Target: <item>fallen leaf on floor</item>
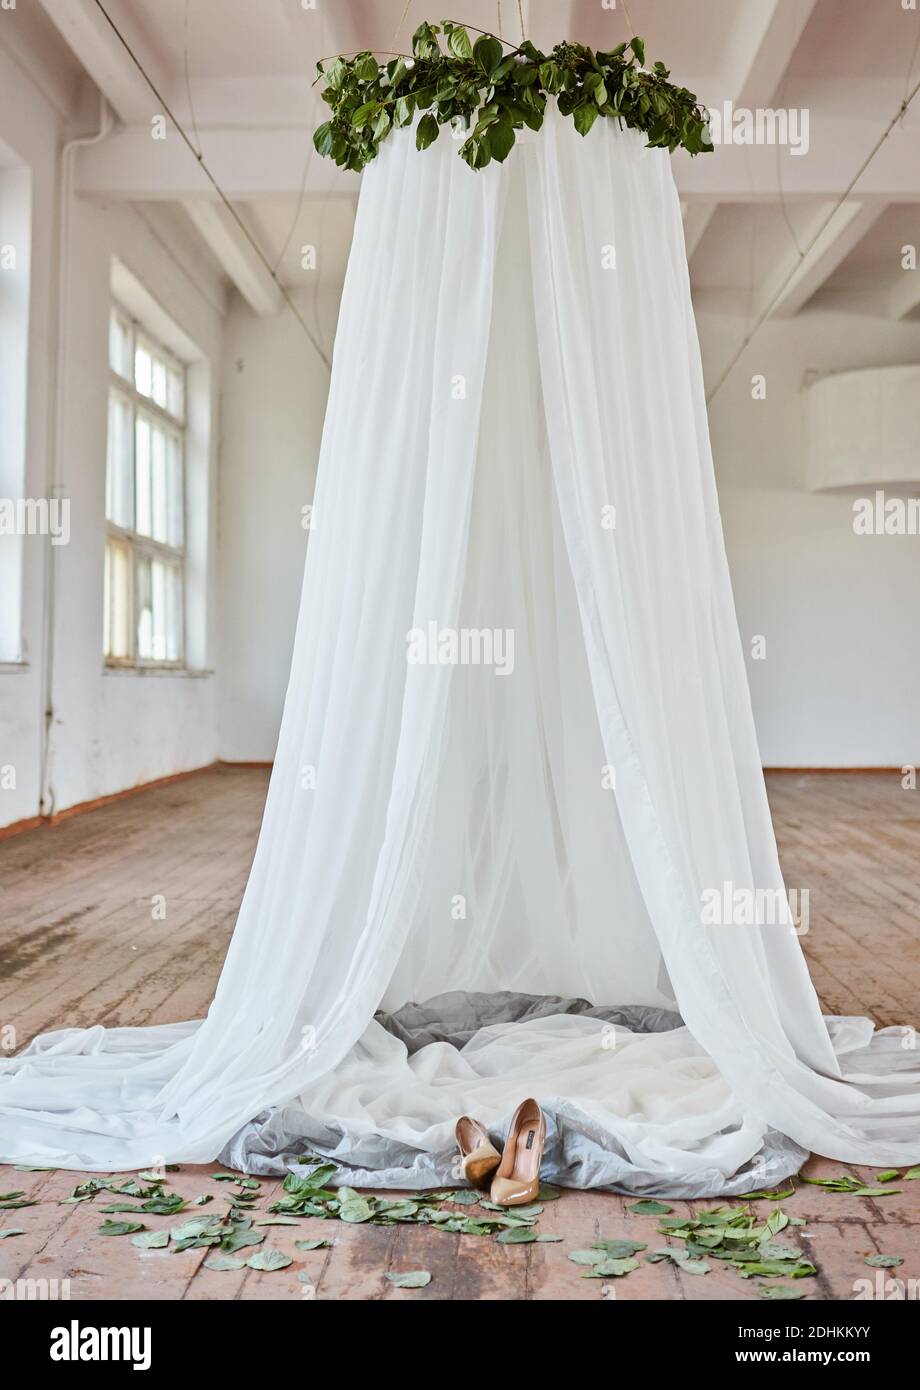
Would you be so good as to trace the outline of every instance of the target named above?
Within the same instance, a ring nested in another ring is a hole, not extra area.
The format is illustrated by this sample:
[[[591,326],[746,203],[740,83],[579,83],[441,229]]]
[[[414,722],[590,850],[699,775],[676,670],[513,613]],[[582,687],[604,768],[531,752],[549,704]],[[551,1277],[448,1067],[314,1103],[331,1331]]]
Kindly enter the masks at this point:
[[[814,1178],[802,1176],[800,1180],[808,1184],[820,1186],[827,1190],[860,1196],[881,1196],[894,1195],[899,1189],[867,1185],[864,1181],[850,1174],[844,1174],[838,1177],[828,1178]]]
[[[814,1276],[817,1272],[816,1268],[812,1263],[805,1261],[793,1264],[787,1261],[767,1261],[758,1262],[747,1261],[743,1263],[733,1262],[741,1277],[745,1279],[759,1276],[764,1277],[797,1278]]]
[[[876,1254],[865,1258],[864,1263],[868,1266],[879,1268],[893,1268],[902,1265],[904,1262],[902,1257],[892,1255]]]
[[[296,1248],[307,1251],[332,1247],[333,1241],[327,1238],[317,1238],[313,1239],[301,1240],[295,1242]]]
[[[221,1241],[221,1250],[231,1253],[238,1249],[260,1244],[265,1240],[265,1234],[241,1227],[236,1227],[226,1234]]]
[[[142,1231],[146,1228],[139,1222],[116,1222],[107,1220],[97,1229],[97,1233],[104,1236],[118,1236]]]
[[[431,1281],[431,1274],[424,1270],[417,1270],[408,1272],[392,1273],[385,1274],[386,1279],[396,1287],[407,1288],[419,1288],[427,1286]]]
[[[241,1269],[245,1267],[245,1261],[222,1254],[217,1253],[208,1256],[204,1261],[204,1267],[211,1270],[222,1272]]]
[[[621,1277],[640,1267],[639,1261],[633,1258],[617,1259],[604,1258],[591,1269],[586,1270],[583,1274],[583,1278]]]
[[[647,1244],[627,1239],[600,1239],[592,1243],[592,1250],[603,1251],[608,1258],[627,1258],[647,1249]]]
[[[153,1232],[143,1232],[132,1237],[131,1243],[135,1246],[142,1249],[156,1249],[168,1247],[169,1241],[169,1233],[165,1230]]]
[[[20,1235],[27,1234],[24,1230],[16,1228],[10,1228],[8,1229],[0,1230],[0,1240]]]
[[[707,1274],[711,1271],[711,1267],[705,1259],[695,1259],[684,1250],[677,1247],[661,1247],[645,1257],[647,1262],[654,1263],[669,1259],[683,1271],[689,1275],[700,1276]]]
[[[369,1202],[361,1198],[355,1197],[344,1202],[339,1208],[339,1219],[347,1223],[360,1224],[370,1220],[373,1214],[373,1210]]]
[[[249,1267],[258,1271],[271,1272],[286,1268],[292,1264],[291,1257],[276,1249],[269,1248],[258,1252],[250,1257],[246,1262]]]
[[[766,1285],[758,1287],[758,1298],[775,1301],[804,1299],[809,1295],[803,1290],[799,1290],[788,1285]]]
[[[670,1205],[654,1200],[641,1200],[629,1205],[628,1210],[633,1213],[640,1215],[662,1215],[670,1213],[674,1210]]]

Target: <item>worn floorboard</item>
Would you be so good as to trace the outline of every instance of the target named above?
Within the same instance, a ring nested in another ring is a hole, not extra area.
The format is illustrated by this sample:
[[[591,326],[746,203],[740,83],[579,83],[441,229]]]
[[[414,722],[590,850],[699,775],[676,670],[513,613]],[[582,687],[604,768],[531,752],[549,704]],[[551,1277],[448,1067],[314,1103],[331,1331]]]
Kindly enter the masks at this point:
[[[251,862],[268,777],[260,770],[221,767],[0,842],[0,1042],[12,1049],[48,1028],[170,1022],[201,1016],[210,1001]],[[409,1226],[385,1228],[305,1218],[298,1227],[268,1227],[266,1243],[294,1257],[281,1272],[207,1270],[207,1249],[139,1251],[124,1237],[99,1237],[103,1194],[91,1202],[61,1204],[81,1175],[0,1169],[0,1192],[23,1190],[38,1204],[0,1212],[0,1230],[21,1228],[25,1234],[0,1239],[0,1280],[68,1280],[72,1299],[513,1300],[754,1299],[758,1285],[717,1262],[709,1276],[686,1276],[671,1263],[645,1264],[622,1280],[587,1279],[567,1255],[599,1238],[628,1237],[659,1247],[655,1218],[629,1212],[629,1200],[612,1194],[568,1192],[546,1206],[538,1230],[563,1237],[560,1242],[511,1246]],[[868,1013],[879,1024],[920,1024],[920,791],[905,790],[896,774],[774,774],[767,781],[788,887],[808,893],[808,919],[802,940],[823,1005],[829,1014]],[[896,1296],[895,1277],[920,1297],[920,1180],[883,1199],[846,1196],[803,1184],[783,1208],[808,1220],[790,1239],[818,1265],[819,1276],[800,1282],[811,1298],[852,1299],[872,1286],[878,1296]],[[189,1198],[211,1194],[204,1212],[224,1209],[228,1188],[210,1178],[214,1165],[170,1173],[170,1188]],[[429,1269],[432,1282],[422,1290],[400,1290],[384,1278],[386,1272]],[[871,1254],[900,1255],[904,1264],[879,1272],[863,1262]],[[265,1180],[258,1199],[258,1222],[279,1191],[279,1183]],[[333,1239],[333,1248],[302,1252],[293,1243],[318,1235]],[[841,1166],[817,1157],[806,1170],[814,1175],[839,1171]],[[148,1229],[167,1229],[183,1218],[150,1216]],[[714,1205],[673,1203],[678,1212]]]

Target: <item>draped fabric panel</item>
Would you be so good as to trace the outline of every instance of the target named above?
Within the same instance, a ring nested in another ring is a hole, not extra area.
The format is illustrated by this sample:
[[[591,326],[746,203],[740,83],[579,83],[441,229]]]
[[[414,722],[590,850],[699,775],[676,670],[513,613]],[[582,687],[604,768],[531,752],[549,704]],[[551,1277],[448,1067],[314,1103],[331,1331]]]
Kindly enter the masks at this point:
[[[533,1093],[594,1147],[617,1154],[620,1173],[665,1191],[722,1191],[777,1131],[792,1143],[848,1161],[887,1164],[920,1158],[920,1072],[909,1034],[821,1016],[785,899],[760,766],[722,539],[678,205],[667,154],[601,120],[584,140],[552,110],[540,134],[526,134],[505,165],[470,172],[448,134],[419,154],[409,131],[393,133],[365,174],[341,311],[289,689],[257,853],[215,1000],[205,1020],[146,1028],[60,1030],[0,1063],[0,1160],[106,1170],[249,1153],[254,1116],[286,1117],[258,1131],[315,1137],[351,1168],[375,1167],[393,1184],[450,1153],[455,1116],[469,1110],[499,1132],[522,1094]],[[461,1047],[436,1039],[412,1052],[373,1015],[449,991],[492,997],[502,991],[680,1011],[684,1026],[647,1034],[581,1010],[485,1023]],[[724,886],[758,903],[754,922],[707,920],[701,904]],[[478,658],[454,661],[449,641],[474,638]],[[757,895],[782,904],[772,922]]]
[[[759,906],[757,922],[705,923],[703,894],[720,889],[780,901],[784,892],[759,759],[718,511],[678,200],[667,162],[630,133],[602,141],[588,161],[579,157],[579,140],[566,121],[549,119],[528,167],[536,308],[550,448],[606,753],[619,772],[618,799],[632,858],[685,1021],[739,1097],[783,1133],[831,1157],[870,1163],[902,1162],[920,1145],[920,1070],[910,1031],[886,1030],[870,1045],[871,1025],[856,1020],[825,1027],[788,909],[772,924]],[[847,1083],[837,1055],[858,1039],[878,1061],[861,1067],[859,1086]],[[617,505],[615,543],[597,522],[601,506]],[[616,270],[605,269],[602,248],[616,249]],[[583,209],[573,234],[572,207]]]

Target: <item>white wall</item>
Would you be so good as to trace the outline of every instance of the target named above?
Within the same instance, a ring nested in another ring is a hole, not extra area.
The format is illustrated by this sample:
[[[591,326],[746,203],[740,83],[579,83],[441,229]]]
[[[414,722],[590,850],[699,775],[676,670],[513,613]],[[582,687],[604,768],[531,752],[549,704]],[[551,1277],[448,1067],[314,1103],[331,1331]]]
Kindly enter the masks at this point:
[[[269,761],[273,758],[287,678],[300,595],[307,538],[301,510],[312,502],[329,376],[292,312],[285,307],[275,318],[258,318],[234,295],[227,323],[224,357],[220,497],[220,583],[222,599],[219,667],[221,672],[220,757],[227,761]],[[332,342],[338,297],[323,297],[318,308],[323,341]],[[307,295],[296,302],[309,323],[316,307]]]
[[[208,556],[202,582],[210,591],[205,673],[192,676],[107,672],[102,661],[102,615],[110,277],[113,255],[121,259],[214,365],[215,387],[222,346],[223,306],[142,213],[125,205],[74,201],[67,244],[68,284],[63,401],[63,495],[71,499],[70,544],[55,549],[50,799],[44,809],[56,811],[172,773],[208,764],[217,757],[217,691],[213,665],[216,625],[216,555]],[[31,170],[33,191],[25,496],[47,497],[53,476],[56,338],[58,322],[56,237],[60,120],[40,92],[0,50],[0,86],[4,91],[0,137]],[[47,666],[43,653],[47,540],[28,536],[24,542],[23,665],[0,667],[0,765],[16,764],[16,790],[0,791],[0,826],[31,817],[39,812],[42,720]],[[217,390],[210,403],[210,504],[216,520]]]
[[[17,301],[27,300],[27,380],[24,435],[17,444],[4,431],[4,487],[30,497],[45,497],[50,444],[49,409],[52,389],[54,228],[56,213],[56,152],[60,119],[22,74],[17,66],[0,49],[0,89],[4,96],[0,137],[29,178],[31,187],[30,246],[17,248]],[[43,706],[42,630],[45,542],[40,537],[0,538],[0,546],[15,557],[11,563],[21,566],[21,660],[0,665],[0,767],[15,768],[15,787],[0,789],[0,826],[37,815],[39,806],[41,714]],[[10,240],[4,228],[0,228],[0,244]],[[4,300],[13,292],[5,285]],[[22,281],[31,275],[31,283],[27,288]],[[18,338],[21,324],[14,326]]]
[[[920,360],[920,326],[822,310],[766,326],[717,397],[710,416],[724,528],[763,759],[767,766],[888,766],[920,761],[920,646],[914,633],[920,574],[920,537],[856,537],[852,529],[852,495],[809,494],[804,486],[806,439],[802,380],[806,371]],[[257,320],[237,301],[229,319],[225,361],[221,499],[221,758],[264,761],[272,756],[286,681],[302,571],[304,538],[299,528],[300,507],[311,498],[326,381],[293,319]],[[747,328],[739,317],[703,312],[698,322],[708,377],[717,375]],[[751,376],[756,371],[767,376],[766,400],[751,399]],[[751,638],[766,637],[766,659],[751,660]]]
[[[899,766],[920,761],[920,646],[916,632],[920,575],[920,537],[854,535],[853,494],[805,492],[806,423],[803,378],[806,372],[920,361],[920,323],[901,323],[824,307],[764,326],[710,406],[710,422],[723,522],[763,761],[768,766]],[[740,342],[747,326],[740,318],[702,313],[698,319],[708,378],[715,379]],[[766,376],[766,400],[751,399],[751,376],[757,372]],[[751,638],[766,637],[766,660],[751,660]]]

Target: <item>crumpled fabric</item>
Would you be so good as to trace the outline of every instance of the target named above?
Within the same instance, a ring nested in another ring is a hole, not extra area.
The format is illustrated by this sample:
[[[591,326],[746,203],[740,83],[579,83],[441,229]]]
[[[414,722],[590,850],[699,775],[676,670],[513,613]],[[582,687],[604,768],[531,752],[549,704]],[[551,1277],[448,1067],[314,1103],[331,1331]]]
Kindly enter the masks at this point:
[[[455,1143],[430,1153],[380,1134],[351,1134],[345,1129],[311,1117],[299,1104],[268,1110],[238,1131],[219,1156],[222,1163],[253,1174],[278,1176],[299,1167],[298,1161],[306,1152],[337,1163],[338,1171],[330,1184],[369,1188],[418,1190],[463,1184]],[[678,1181],[668,1181],[632,1162],[614,1136],[603,1132],[576,1103],[562,1099],[553,1104],[542,1103],[548,1125],[542,1170],[543,1180],[571,1188],[610,1190],[635,1195],[662,1195],[676,1198],[731,1197],[782,1182],[800,1169],[808,1153],[772,1129],[764,1133],[758,1153],[730,1176],[713,1167]],[[378,1011],[375,1021],[403,1046],[410,1057],[428,1047],[445,1044],[462,1051],[488,1028],[565,1015],[590,1018],[638,1033],[665,1033],[682,1027],[680,1016],[673,1011],[642,1006],[592,1006],[585,1000],[507,992],[489,993],[452,991],[421,1004],[411,1002],[392,1012]],[[490,1131],[492,1142],[501,1148],[511,1121],[511,1111]]]

